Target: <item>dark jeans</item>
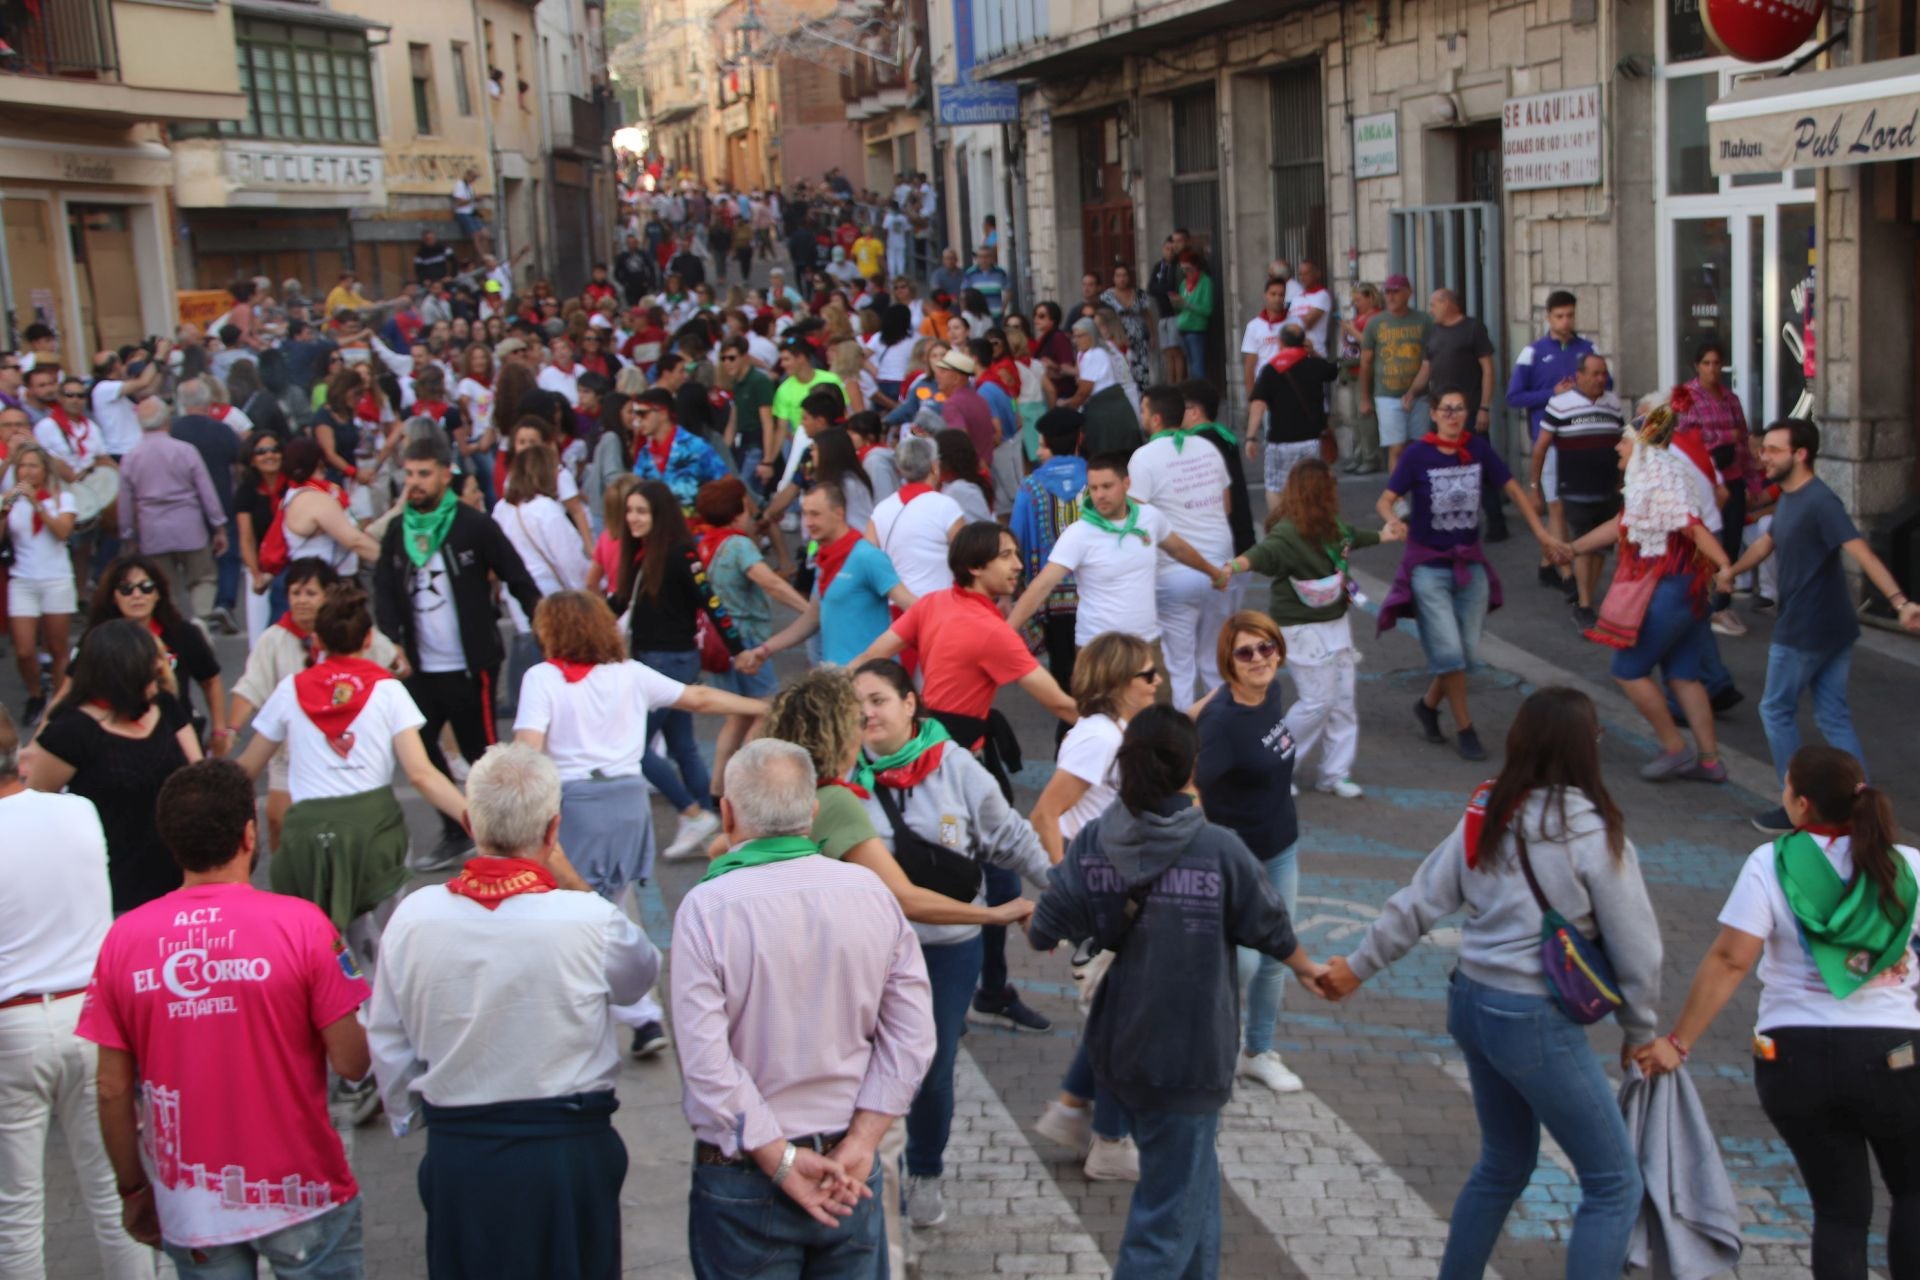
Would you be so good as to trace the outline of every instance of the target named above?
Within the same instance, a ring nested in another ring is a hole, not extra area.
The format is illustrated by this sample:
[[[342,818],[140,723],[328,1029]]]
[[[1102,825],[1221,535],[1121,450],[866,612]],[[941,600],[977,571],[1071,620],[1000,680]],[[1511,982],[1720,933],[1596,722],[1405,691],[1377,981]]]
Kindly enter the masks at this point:
[[[885,1193],[882,1169],[876,1161],[867,1183],[874,1197],[863,1201],[833,1229],[818,1224],[756,1167],[694,1166],[688,1230],[692,1269],[697,1280],[739,1280],[746,1277],[784,1280],[879,1280],[888,1274],[888,1258],[881,1196]]]
[[[1814,1280],[1865,1280],[1874,1193],[1869,1150],[1893,1199],[1887,1235],[1888,1271],[1894,1280],[1920,1278],[1920,1068],[1889,1069],[1887,1052],[1920,1039],[1916,1031],[1890,1028],[1808,1027],[1772,1029],[1776,1059],[1753,1061],[1756,1090],[1764,1111],[1795,1157],[1813,1204],[1812,1273]]]
[[[462,755],[471,766],[496,742],[494,701],[497,667],[475,672],[416,672],[403,682],[426,721],[420,731],[430,762],[445,775],[450,771],[440,745],[441,730],[450,726]],[[463,839],[465,834],[458,821],[440,814],[444,833],[448,838]]]
[[[1117,1140],[1128,1135],[1126,1110],[1110,1092],[1096,1083],[1083,1035],[1076,1048],[1075,1054],[1062,1080],[1062,1090],[1079,1098],[1092,1100],[1092,1128],[1096,1135],[1109,1140]]]
[[[1112,1280],[1209,1280],[1218,1275],[1222,1217],[1219,1166],[1215,1148],[1219,1113],[1211,1111],[1196,1114],[1139,1110],[1128,1112],[1140,1159],[1140,1178],[1134,1190]]]
[[[1496,539],[1509,536],[1508,524],[1503,507],[1502,490],[1483,476],[1482,483],[1482,503],[1485,516],[1484,535]],[[1470,425],[1477,421],[1477,406],[1470,406],[1468,421]]]
[[[1746,485],[1744,479],[1733,482],[1729,487],[1729,499],[1721,509],[1723,525],[1718,538],[1730,561],[1739,559],[1743,548],[1746,512],[1748,503]]]
[[[1049,671],[1062,690],[1070,690],[1078,649],[1075,639],[1077,616],[1073,611],[1046,616],[1043,620],[1042,627]],[[1069,728],[1063,720],[1056,723],[1056,749]]]
[[[679,813],[697,804],[717,812],[718,801],[711,793],[710,773],[700,752],[691,713],[662,707],[649,713],[647,731],[648,749],[643,751],[641,763],[646,780],[668,800]],[[639,661],[674,680],[690,685],[700,683],[701,673],[698,650],[674,652],[648,651],[635,655]],[[663,734],[668,760],[649,749],[654,734]]]
[[[983,954],[979,970],[980,990],[989,995],[999,995],[1010,987],[1006,956],[1006,928],[1002,926],[983,926],[981,932]],[[1019,873],[999,866],[982,864],[986,904],[996,907],[1022,896],[1022,883]]]
[[[237,536],[229,520],[227,550],[217,558],[216,608],[231,609],[238,603],[242,569]]]
[[[936,1042],[933,1058],[906,1117],[905,1167],[909,1176],[936,1177],[944,1173],[943,1156],[950,1132],[954,1101],[953,1072],[968,1006],[981,967],[981,941],[978,937],[959,943],[923,945],[922,950],[930,982]]]

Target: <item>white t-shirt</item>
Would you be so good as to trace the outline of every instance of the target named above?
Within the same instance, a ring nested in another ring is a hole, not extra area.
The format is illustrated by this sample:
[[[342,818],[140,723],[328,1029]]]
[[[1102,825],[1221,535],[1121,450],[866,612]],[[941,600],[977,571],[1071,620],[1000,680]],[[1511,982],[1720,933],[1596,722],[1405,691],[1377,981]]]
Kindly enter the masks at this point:
[[[77,472],[82,472],[99,463],[107,454],[105,439],[98,425],[92,421],[73,422],[74,438],[72,444],[53,418],[49,416],[40,420],[34,427],[35,440],[54,458],[66,463]]]
[[[455,399],[461,406],[469,421],[469,440],[477,440],[490,427],[494,396],[492,387],[471,378],[462,378],[455,387],[454,393]]]
[[[345,797],[391,786],[395,761],[394,737],[406,729],[419,729],[426,720],[399,679],[384,679],[375,684],[365,706],[347,727],[353,741],[343,758],[299,706],[293,683],[295,676],[283,678],[254,719],[254,729],[269,740],[287,743],[290,797],[296,803],[309,799]]]
[[[686,686],[635,660],[600,664],[579,682],[569,683],[558,667],[548,661],[534,664],[523,677],[514,729],[544,732],[546,753],[552,758],[563,782],[584,779],[596,771],[607,777],[638,775],[645,750],[648,712],[673,705],[684,695]]]
[[[1257,377],[1261,367],[1270,362],[1278,354],[1280,333],[1287,321],[1286,314],[1277,320],[1269,320],[1264,310],[1257,313],[1247,323],[1240,348],[1242,354],[1255,356],[1255,373]]]
[[[1062,740],[1056,755],[1056,767],[1087,783],[1088,789],[1077,802],[1060,817],[1059,826],[1063,842],[1070,842],[1082,828],[1105,812],[1117,796],[1117,778],[1112,767],[1123,739],[1124,726],[1109,716],[1095,713],[1081,718]]]
[[[571,370],[563,370],[554,365],[547,365],[537,376],[536,383],[539,388],[563,395],[572,406],[578,407],[578,379],[584,368],[576,364]]]
[[[423,566],[416,566],[411,574],[410,591],[415,617],[415,640],[421,671],[429,673],[465,671],[467,667],[453,595],[454,583],[444,547]]]
[[[1155,549],[1173,530],[1166,514],[1156,507],[1141,504],[1138,527],[1148,535],[1146,543],[1133,534],[1123,538],[1096,528],[1082,518],[1061,530],[1048,559],[1073,571],[1079,600],[1075,626],[1075,644],[1084,648],[1096,637],[1109,631],[1135,635],[1150,643],[1160,638],[1161,632],[1155,592],[1159,556]]]
[[[472,214],[475,210],[475,193],[472,185],[463,178],[456,181],[452,193],[454,211],[459,214]]]
[[[566,590],[582,590],[590,567],[577,530],[560,501],[540,495],[516,506],[503,499],[494,506],[492,516],[515,548],[543,596]],[[532,628],[529,620],[516,599],[508,592],[508,606],[516,631],[525,634]]]
[[[902,582],[917,597],[953,586],[953,577],[948,562],[948,531],[964,514],[958,503],[941,492],[919,494],[911,503],[903,505],[897,493],[875,505],[872,520],[881,550],[887,554]]]
[[[769,339],[755,332],[750,331],[746,338],[749,357],[764,369],[772,370],[778,367],[779,350],[776,344]]]
[[[1323,357],[1327,356],[1327,337],[1332,308],[1331,294],[1323,287],[1310,292],[1304,291],[1288,299],[1288,320],[1300,324],[1306,333],[1309,345],[1315,353]],[[1317,310],[1322,313],[1312,326],[1307,326],[1304,321],[1304,313],[1310,310]]]
[[[1161,509],[1176,532],[1210,563],[1225,563],[1232,555],[1232,537],[1227,515],[1226,492],[1231,478],[1218,450],[1201,439],[1189,439],[1185,450],[1177,450],[1172,432],[1162,432],[1135,451],[1129,462],[1130,494],[1134,499]],[[1159,573],[1192,572],[1161,551],[1159,555]]]
[[[0,898],[0,999],[86,988],[113,919],[105,837],[94,802],[82,797],[25,790],[0,801],[0,820],[9,838],[0,844],[0,871],[9,889]]]
[[[65,543],[56,539],[50,528],[45,527],[45,515],[76,514],[76,507],[72,494],[64,490],[42,501],[43,527],[37,534],[33,529],[34,503],[30,500],[16,500],[8,510],[8,527],[15,555],[11,576],[20,580],[43,581],[71,580],[74,572]]]
[[[138,443],[141,432],[133,402],[123,395],[124,381],[114,380],[95,383],[90,393],[91,415],[101,430],[107,452],[122,456]]]
[[[1077,375],[1079,379],[1093,384],[1093,392],[1097,393],[1117,384],[1112,358],[1102,346],[1097,345],[1079,354],[1077,361]]]
[[[1789,1026],[1920,1028],[1920,1008],[1915,1005],[1920,972],[1910,945],[1902,959],[1841,1002],[1830,993],[1801,941],[1800,927],[1779,884],[1773,842],[1767,842],[1750,853],[1719,916],[1719,923],[1764,940],[1764,950],[1756,971],[1763,986],[1755,1026],[1760,1031]],[[1813,836],[1843,881],[1853,877],[1849,837]],[[1916,874],[1920,876],[1920,852],[1903,845],[1894,847]]]
[[[915,340],[911,335],[890,346],[883,345],[876,335],[873,348],[876,359],[876,371],[879,381],[903,382],[910,369]]]
[[[883,227],[890,250],[896,247],[904,248],[911,231],[911,221],[905,214],[895,210],[888,213],[883,220]]]

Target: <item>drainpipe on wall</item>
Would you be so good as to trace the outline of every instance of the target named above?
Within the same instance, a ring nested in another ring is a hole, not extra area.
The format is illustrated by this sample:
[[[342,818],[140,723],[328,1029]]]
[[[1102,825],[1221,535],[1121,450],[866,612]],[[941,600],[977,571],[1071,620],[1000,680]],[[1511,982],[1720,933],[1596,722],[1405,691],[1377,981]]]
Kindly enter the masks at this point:
[[[505,224],[506,208],[502,175],[493,115],[497,103],[504,100],[504,92],[498,100],[491,95],[491,66],[484,37],[483,21],[476,4],[473,11],[475,61],[480,62],[481,85],[480,92],[484,108],[482,115],[492,179],[495,240],[495,256],[499,261],[511,264],[510,248],[506,236],[500,233]]]
[[[4,201],[0,199],[0,335],[4,336],[8,350],[18,350],[19,342],[13,303],[14,291],[6,239]]]

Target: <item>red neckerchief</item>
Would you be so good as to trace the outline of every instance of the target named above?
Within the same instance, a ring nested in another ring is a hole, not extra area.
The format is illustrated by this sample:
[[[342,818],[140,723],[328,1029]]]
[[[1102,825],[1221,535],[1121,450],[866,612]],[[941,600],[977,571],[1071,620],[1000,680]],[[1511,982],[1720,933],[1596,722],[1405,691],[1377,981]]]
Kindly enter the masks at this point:
[[[449,892],[467,898],[492,911],[509,898],[524,894],[544,894],[557,889],[557,879],[541,864],[526,859],[477,856],[467,860],[459,874],[445,884]]]
[[[484,388],[490,389],[492,381],[491,375],[469,373],[465,375],[466,379],[474,382]]]
[[[667,475],[667,469],[674,441],[678,430],[677,425],[674,432],[666,435],[663,440],[648,439],[647,448],[653,457],[657,473],[663,478]]]
[[[893,791],[903,791],[916,786],[935,771],[943,757],[948,741],[942,741],[934,744],[909,763],[875,774],[875,784]]]
[[[1471,437],[1465,432],[1456,440],[1451,442],[1444,440],[1436,431],[1429,431],[1421,437],[1422,441],[1449,455],[1457,455],[1465,459],[1469,454],[1468,442]]]
[[[871,792],[859,784],[848,780],[837,778],[830,778],[819,784],[820,790],[829,787],[839,787],[849,790],[857,799],[866,800],[871,798]]]
[[[148,629],[158,642],[164,657],[171,667],[177,667],[177,657],[166,641],[164,630],[155,617],[150,616],[147,622]]]
[[[355,418],[362,421],[377,424],[379,420],[379,405],[377,399],[369,392],[360,398],[355,404],[354,413]]]
[[[270,500],[276,502],[285,494],[289,486],[289,482],[284,473],[276,473],[270,478],[263,478],[263,483],[257,486],[257,491]]]
[[[1311,353],[1307,347],[1282,347],[1273,359],[1269,361],[1269,367],[1278,373],[1284,374],[1292,367],[1306,358]]]
[[[415,415],[422,415],[430,417],[438,422],[445,418],[448,408],[448,402],[441,400],[417,400],[414,406]]]
[[[573,661],[560,658],[550,658],[545,661],[560,671],[567,683],[572,684],[582,681],[601,664]]]
[[[368,702],[377,683],[394,677],[389,671],[368,660],[356,657],[330,657],[325,661],[293,676],[296,699],[302,711],[323,735],[329,746],[343,759],[350,754],[356,737],[348,728]]]
[[[77,458],[84,459],[88,453],[84,428],[91,422],[85,415],[81,415],[78,420],[81,429],[77,433],[74,423],[74,419],[70,418],[62,405],[57,403],[49,410],[49,415],[54,421]]]
[[[343,509],[349,506],[350,498],[342,487],[326,479],[320,475],[315,475],[300,483],[296,488],[301,489],[308,489],[326,494],[340,504]]]
[[[1288,313],[1284,311],[1277,316],[1270,313],[1263,307],[1259,316],[1271,326],[1280,324],[1285,320]]]
[[[863,535],[850,529],[832,543],[819,547],[815,554],[815,560],[819,589],[819,599],[824,599],[834,579],[843,567]]]
[[[232,410],[233,406],[225,404],[207,406],[206,414],[224,423]]]
[[[1465,859],[1469,870],[1476,867],[1480,838],[1487,812],[1487,803],[1496,780],[1490,779],[1480,784],[1471,795],[1464,817],[1464,830],[1463,834]],[[1505,818],[1509,823],[1527,796],[1523,792]]]
[[[714,558],[725,542],[731,538],[745,536],[736,529],[726,525],[726,527],[704,529],[696,538],[696,547],[703,567],[710,569]]]
[[[924,482],[915,481],[902,485],[897,492],[900,498],[903,507],[909,504],[917,497],[934,491],[932,486]]]
[[[306,659],[306,666],[311,668],[315,661],[318,653],[317,643],[312,633],[301,628],[292,619],[289,611],[283,613],[274,625],[285,630],[300,642]]]
[[[1809,822],[1801,825],[1798,829],[1812,835],[1824,836],[1830,839],[1838,838],[1842,836],[1852,836],[1852,823],[1833,824],[1814,822]]]
[[[857,460],[864,464],[867,457],[875,450],[882,446],[876,443],[857,447],[856,452]]]
[[[51,498],[52,494],[44,489],[37,489],[33,496],[32,523],[32,530],[35,535],[39,534],[44,529],[43,508],[42,504]]]

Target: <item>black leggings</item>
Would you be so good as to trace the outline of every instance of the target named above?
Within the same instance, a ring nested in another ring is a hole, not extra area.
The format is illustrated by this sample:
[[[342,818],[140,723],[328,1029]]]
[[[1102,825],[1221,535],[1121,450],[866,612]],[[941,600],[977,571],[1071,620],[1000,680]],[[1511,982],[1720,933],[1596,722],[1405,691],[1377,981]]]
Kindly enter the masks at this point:
[[[1792,1152],[1809,1191],[1815,1215],[1812,1254],[1814,1280],[1865,1280],[1874,1189],[1868,1155],[1870,1150],[1893,1199],[1887,1241],[1891,1280],[1920,1280],[1920,1066],[1894,1071],[1888,1067],[1887,1053],[1903,1043],[1920,1048],[1920,1032],[1905,1029],[1799,1027],[1770,1030],[1778,1052],[1774,1061],[1754,1060],[1756,1088],[1764,1111]]]

